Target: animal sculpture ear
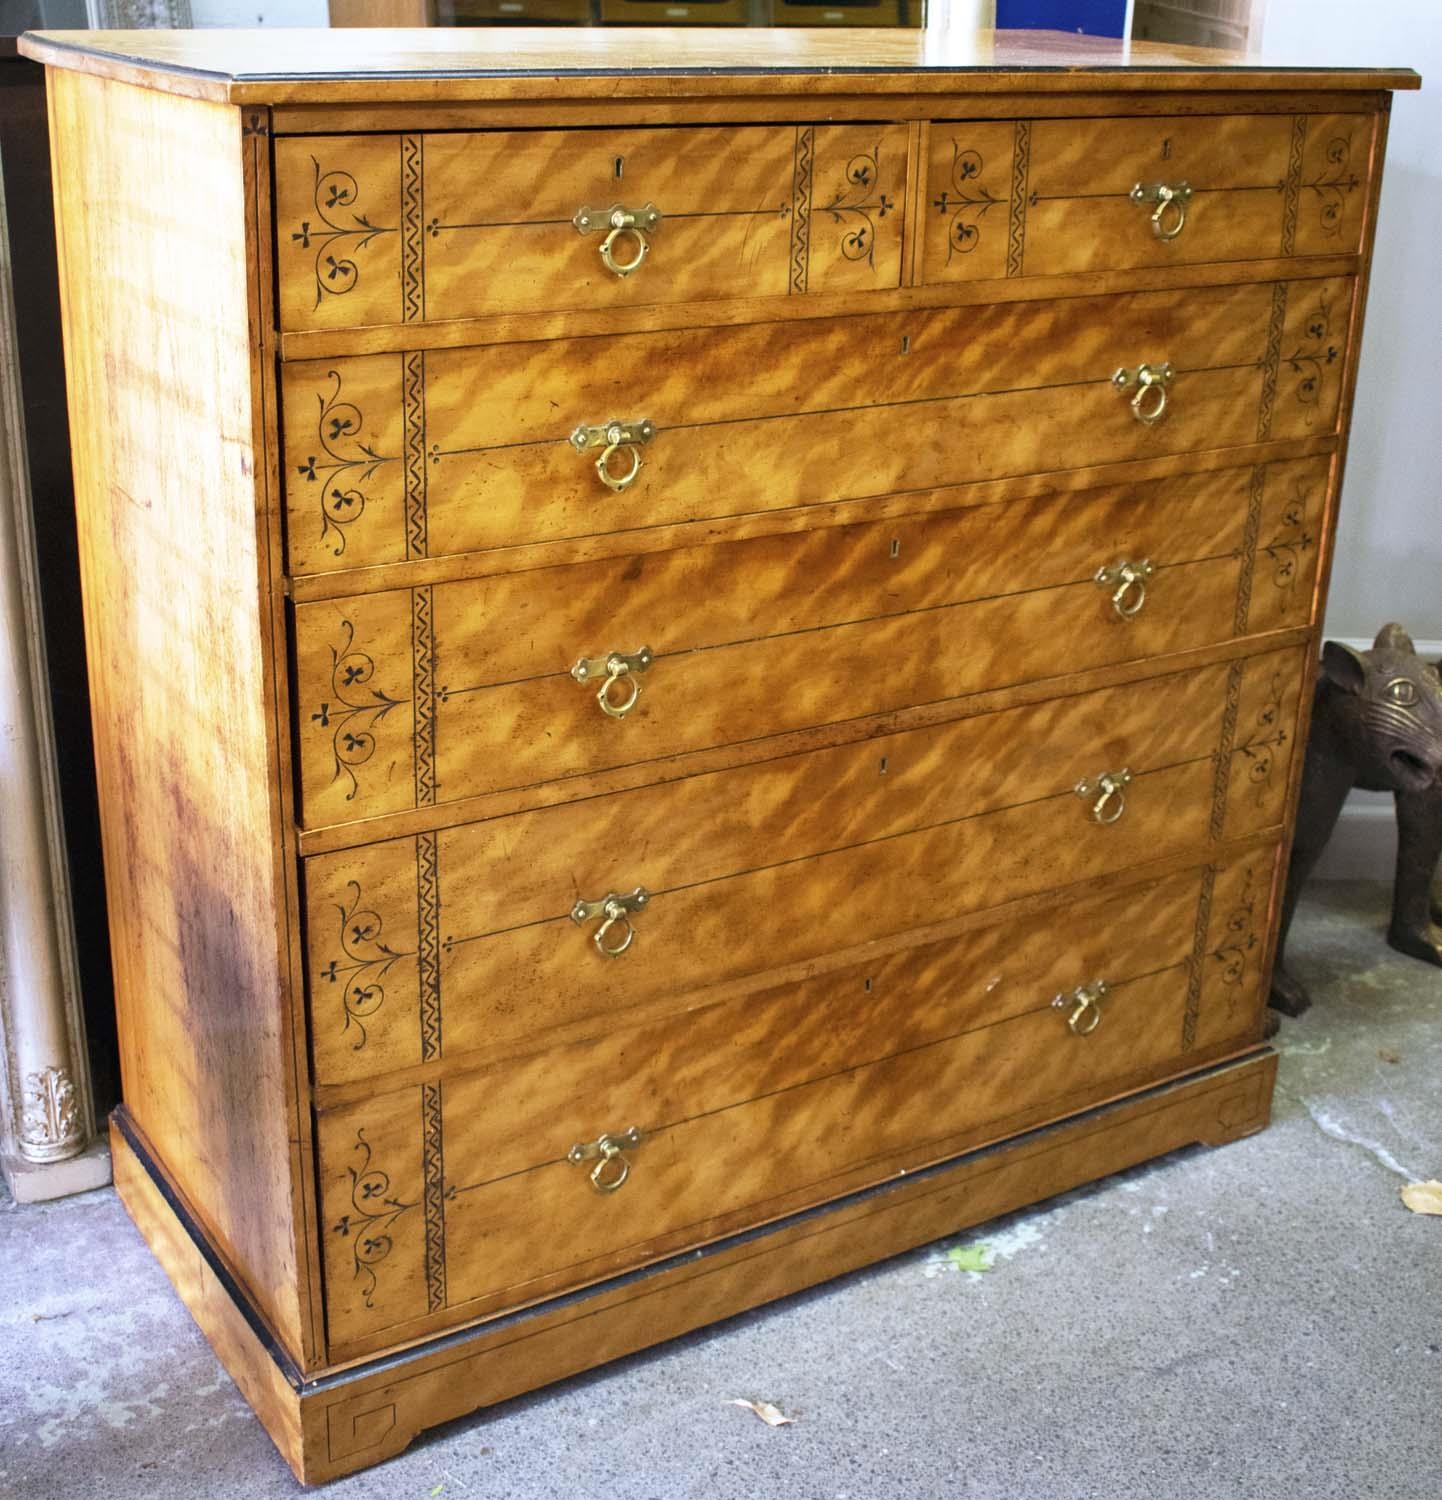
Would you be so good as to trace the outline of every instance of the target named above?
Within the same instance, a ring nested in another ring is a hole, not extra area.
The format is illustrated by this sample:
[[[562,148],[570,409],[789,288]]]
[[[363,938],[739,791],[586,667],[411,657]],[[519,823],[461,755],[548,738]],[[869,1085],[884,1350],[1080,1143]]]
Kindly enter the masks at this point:
[[[1367,671],[1365,662],[1360,654],[1344,644],[1334,641],[1328,641],[1324,644],[1322,656],[1322,671],[1328,680],[1343,691],[1360,696],[1365,684]]]
[[[1384,625],[1379,632],[1374,643],[1374,649],[1385,649],[1404,652],[1408,654],[1415,654],[1414,642],[1407,631],[1400,624],[1393,622]]]

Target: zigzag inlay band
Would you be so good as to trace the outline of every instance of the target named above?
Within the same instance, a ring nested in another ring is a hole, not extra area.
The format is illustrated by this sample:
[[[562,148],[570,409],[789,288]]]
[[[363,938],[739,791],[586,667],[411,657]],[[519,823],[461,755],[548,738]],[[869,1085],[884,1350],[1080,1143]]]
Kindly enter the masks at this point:
[[[412,589],[413,715],[415,801],[418,807],[435,804],[436,796],[435,769],[435,720],[436,716],[435,655],[432,588],[427,586]]]
[[[413,351],[403,356],[403,380],[404,479],[407,559],[424,558],[428,552],[428,511],[426,453],[425,387],[426,371],[424,351]]]
[[[1285,256],[1293,256],[1299,208],[1307,123],[1307,116],[1299,115],[1293,118],[1285,192],[1281,252]]]
[[[1281,356],[1281,348],[1289,287],[1285,282],[1273,285],[1272,302],[1263,370],[1263,378],[1258,417],[1257,441],[1266,441],[1270,435]]]
[[[1247,632],[1262,508],[1266,479],[1266,468],[1260,465],[1253,468],[1250,481],[1248,508],[1242,543],[1242,556],[1234,620],[1234,635],[1241,636]]]
[[[1244,667],[1240,659],[1231,664],[1228,679],[1224,715],[1216,758],[1209,832],[1213,842],[1221,839],[1224,830],[1231,776],[1232,760]]]
[[[417,879],[417,969],[421,1051],[422,1061],[433,1061],[442,1054],[440,898],[437,833],[429,832],[416,835],[415,848]]]
[[[438,1082],[422,1085],[422,1128],[425,1240],[425,1269],[429,1311],[435,1312],[445,1308],[447,1299],[445,1251],[445,1192],[443,1146],[442,1085]]]
[[[1189,1051],[1194,1045],[1199,1012],[1207,942],[1216,876],[1216,866],[1208,866],[1203,875],[1197,913],[1183,1026],[1182,1051]]]
[[[422,137],[414,135],[401,136],[401,263],[402,319],[407,322],[424,318],[423,153]]]
[[[807,127],[798,131],[796,139],[792,205],[791,292],[798,294],[808,291],[809,275],[810,221],[814,154],[814,128]]]
[[[1030,126],[1027,120],[1018,120],[1015,127],[1010,208],[1007,277],[1020,276],[1023,270],[1029,172],[1029,148]]]

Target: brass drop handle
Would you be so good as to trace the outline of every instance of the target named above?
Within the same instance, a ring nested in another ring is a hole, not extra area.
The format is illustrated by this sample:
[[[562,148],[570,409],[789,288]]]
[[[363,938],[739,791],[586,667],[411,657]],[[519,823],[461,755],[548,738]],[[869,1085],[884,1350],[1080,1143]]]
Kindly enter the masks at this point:
[[[1099,568],[1093,579],[1102,588],[1111,590],[1111,603],[1117,615],[1124,621],[1133,619],[1140,613],[1147,599],[1147,581],[1154,575],[1155,567],[1149,559],[1140,559],[1134,562],[1123,559],[1117,563]]]
[[[1075,795],[1091,804],[1089,811],[1092,820],[1103,826],[1109,826],[1119,821],[1126,809],[1126,790],[1133,778],[1132,772],[1124,767],[1117,771],[1104,773],[1094,779],[1086,778],[1078,782],[1074,788]]]
[[[598,953],[607,958],[618,959],[630,949],[637,934],[631,916],[645,910],[651,895],[644,887],[639,886],[628,894],[611,892],[597,901],[577,900],[570,913],[571,920],[579,926],[601,917],[600,924],[591,936]],[[620,941],[607,941],[613,931],[619,932]]]
[[[649,443],[656,434],[656,428],[649,419],[633,422],[613,420],[597,426],[580,425],[570,434],[569,443],[579,452],[601,449],[595,461],[595,469],[604,484],[616,492],[624,491],[636,480],[643,463],[641,446]],[[619,453],[627,459],[627,466],[619,470],[613,467],[613,461]]]
[[[654,233],[661,223],[662,214],[653,204],[647,203],[644,207],[633,210],[619,204],[603,210],[582,206],[571,221],[582,235],[607,230],[600,247],[600,255],[607,268],[620,278],[626,278],[640,267],[649,251],[648,235]],[[617,247],[629,239],[632,243],[632,252],[628,260],[617,259]]]
[[[611,1193],[620,1189],[630,1176],[630,1164],[622,1152],[638,1147],[643,1139],[643,1133],[634,1126],[619,1135],[602,1134],[595,1143],[577,1143],[570,1148],[565,1159],[572,1164],[580,1165],[592,1159],[596,1162],[589,1175],[592,1185],[601,1193]]]
[[[1157,365],[1143,364],[1133,370],[1124,367],[1117,370],[1112,377],[1112,384],[1123,393],[1134,390],[1130,405],[1134,418],[1145,425],[1154,425],[1161,420],[1168,404],[1168,388],[1176,373],[1170,363],[1165,362]]]
[[[1099,1002],[1110,992],[1106,980],[1098,979],[1091,984],[1079,986],[1069,993],[1062,993],[1055,996],[1052,1002],[1053,1008],[1063,1009],[1072,1007],[1067,1023],[1072,1033],[1081,1037],[1089,1036],[1101,1022],[1102,1014]]]
[[[603,657],[579,659],[569,672],[577,683],[588,684],[598,678],[602,679],[596,693],[596,699],[603,713],[612,718],[624,718],[635,706],[642,691],[636,675],[646,672],[654,658],[648,646],[635,653],[613,652]],[[621,682],[624,696],[613,696],[612,689]]]
[[[1173,184],[1135,184],[1130,195],[1131,201],[1141,205],[1155,204],[1155,208],[1149,217],[1153,236],[1163,241],[1172,241],[1180,235],[1187,222],[1187,209],[1193,190],[1187,182]]]

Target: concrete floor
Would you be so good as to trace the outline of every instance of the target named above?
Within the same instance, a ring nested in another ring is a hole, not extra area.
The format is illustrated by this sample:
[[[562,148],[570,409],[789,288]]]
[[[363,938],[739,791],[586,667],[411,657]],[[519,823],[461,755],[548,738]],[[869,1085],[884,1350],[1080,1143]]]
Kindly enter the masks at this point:
[[[1028,1497],[1438,1500],[1442,1478],[1442,1219],[1411,1215],[1397,1197],[1405,1179],[1442,1177],[1442,975],[1382,946],[1385,891],[1324,885],[1302,911],[1294,941],[1297,970],[1316,987],[1311,1015],[1284,1025],[1275,1125],[1262,1135],[1220,1150],[1192,1150],[428,1435],[393,1463],[329,1487],[335,1499],[470,1496],[615,1500]],[[300,1490],[218,1365],[108,1190],[36,1209],[0,1203],[0,1496],[29,1500],[293,1496]],[[963,1272],[945,1256],[949,1245],[989,1245],[992,1270]],[[766,1398],[796,1419],[773,1430],[729,1400]]]

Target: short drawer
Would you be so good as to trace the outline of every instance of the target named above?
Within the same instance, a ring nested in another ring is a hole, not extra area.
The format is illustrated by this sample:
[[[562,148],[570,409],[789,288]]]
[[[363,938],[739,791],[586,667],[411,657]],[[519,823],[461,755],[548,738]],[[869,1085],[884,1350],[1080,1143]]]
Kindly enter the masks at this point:
[[[450,319],[509,313],[618,308],[719,299],[895,288],[900,282],[908,145],[906,126],[870,124],[511,131],[289,138],[276,143],[275,174],[279,311],[282,329],[297,330]]]
[[[503,1054],[540,1039],[592,1035],[623,1015],[678,1014],[717,986],[757,987],[764,976],[847,949],[1280,823],[1303,658],[1293,649],[1068,698],[328,854],[305,860],[313,1061],[318,1082],[343,1082],[445,1057]],[[615,895],[632,898],[617,920],[576,907]]]
[[[1329,468],[1325,459],[1191,476],[908,518],[306,603],[295,608],[298,749],[303,823],[316,827],[681,756],[1223,641],[1245,631],[1307,623]],[[620,652],[630,667],[613,679],[605,664]]]
[[[929,283],[1358,252],[1363,232],[1373,124],[1371,115],[1167,117],[932,123],[930,135],[922,278]]]
[[[289,570],[301,574],[805,507],[823,503],[1334,432],[1354,283],[1339,279],[1156,292],[871,316],[368,356],[288,365],[283,372]],[[1140,366],[1171,369],[1170,384],[1142,389],[1134,383]]]
[[[650,1024],[615,1024],[591,1042],[548,1049],[490,1069],[455,1073],[321,1111],[318,1136],[325,1221],[329,1329],[335,1342],[354,1350],[398,1323],[480,1316],[807,1206],[1157,1080],[1258,1040],[1261,969],[1275,858],[1270,845],[1224,863],[1046,910]],[[603,1160],[596,1143],[637,1133]],[[519,1235],[516,1227],[540,1222],[546,1233]]]

